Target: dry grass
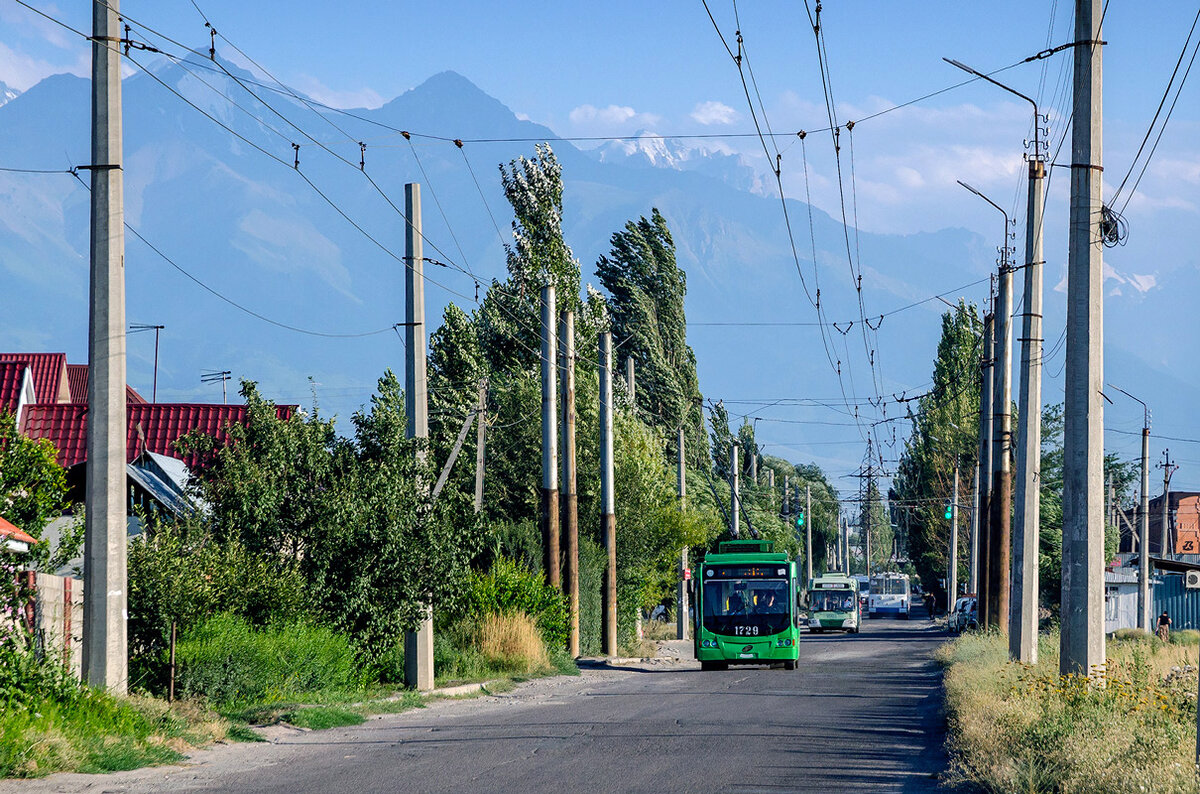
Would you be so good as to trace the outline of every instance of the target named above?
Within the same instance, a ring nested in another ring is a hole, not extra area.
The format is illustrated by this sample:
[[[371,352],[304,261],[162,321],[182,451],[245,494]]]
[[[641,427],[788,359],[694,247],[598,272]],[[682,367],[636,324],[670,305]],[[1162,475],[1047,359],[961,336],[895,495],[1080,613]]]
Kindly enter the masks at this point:
[[[946,667],[945,685],[950,724],[951,782],[974,784],[988,791],[1071,792],[1200,792],[1194,765],[1197,670],[1194,645],[1165,644],[1150,636],[1110,640],[1103,687],[1089,687],[1085,679],[1058,675],[1058,634],[1041,637],[1038,665],[1027,666],[1007,661],[1007,639],[993,633],[967,635],[944,645],[936,655]]]
[[[645,621],[643,624],[643,638],[648,641],[661,640],[671,640],[676,639],[677,630],[676,621],[673,619],[668,621],[652,620]]]
[[[549,655],[534,618],[521,612],[487,615],[478,625],[476,640],[479,650],[486,660],[504,669],[520,673],[534,673],[550,667]]]

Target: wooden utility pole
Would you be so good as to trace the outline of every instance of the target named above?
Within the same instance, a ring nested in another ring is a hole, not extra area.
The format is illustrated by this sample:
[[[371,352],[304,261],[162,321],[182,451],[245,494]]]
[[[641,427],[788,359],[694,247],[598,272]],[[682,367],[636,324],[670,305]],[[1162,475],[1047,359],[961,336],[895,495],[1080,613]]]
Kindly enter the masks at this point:
[[[600,451],[602,523],[601,532],[607,556],[607,563],[604,576],[602,637],[605,655],[614,658],[617,654],[617,578],[614,462],[612,364],[612,331],[605,331],[600,335],[599,354],[600,408]]]
[[[557,357],[555,288],[550,283],[541,288],[541,351],[542,449],[541,528],[543,551],[543,566],[548,584],[556,589],[561,587],[558,473],[557,391],[556,387]]]
[[[677,602],[677,639],[684,640],[688,635],[688,623],[689,603],[687,587],[689,567],[688,556],[688,548],[685,544],[680,550],[680,563]],[[680,511],[686,510],[686,475],[685,442],[684,432],[682,426],[678,429],[677,442],[677,493]]]
[[[1161,512],[1160,541],[1160,556],[1167,557],[1169,553],[1169,487],[1172,474],[1179,467],[1170,462],[1169,448],[1164,450],[1164,462],[1156,465],[1163,470],[1163,498]]]
[[[86,683],[118,694],[126,692],[128,675],[127,640],[127,589],[126,441],[127,437],[124,236],[122,150],[123,146],[120,62],[119,0],[92,5],[92,103],[90,271],[88,360],[89,364],[86,483],[85,488],[85,586],[82,673]]]
[[[406,254],[405,258],[406,308],[406,387],[405,391],[406,435],[409,439],[428,439],[428,403],[424,298],[422,221],[419,183],[405,184],[406,212],[408,220],[406,227]],[[432,690],[434,686],[433,633],[432,613],[429,609],[416,632],[406,632],[404,640],[405,660],[405,682],[418,691]],[[416,454],[424,462],[426,452],[423,448]],[[430,484],[426,482],[421,486],[427,490]]]
[[[1021,346],[1021,368],[1018,411],[1020,419],[1016,457],[1017,476],[1014,503],[1015,533],[1012,538],[1013,549],[1011,595],[1012,599],[1009,630],[1010,656],[1025,664],[1036,664],[1037,658],[1039,567],[1041,412],[1043,252],[1042,235],[1044,165],[1037,150],[1028,162],[1028,183],[1024,288]]]
[[[1012,270],[1007,261],[1007,235],[1001,245],[1001,260],[994,326],[995,362],[993,385],[993,427],[991,525],[989,540],[988,626],[996,628],[1007,636],[1009,625],[1012,482],[1011,455],[1012,450],[1011,415],[1012,394],[1011,381],[1012,344],[1011,319],[1013,303]]]
[[[1102,0],[1076,0],[1069,239],[1068,262],[1064,425],[1063,564],[1060,671],[1064,675],[1102,676],[1105,663],[1104,609],[1103,420],[1103,246],[1100,224],[1103,212],[1102,189]]]
[[[573,658],[580,655],[579,553],[576,450],[575,357],[574,313],[566,310],[561,315],[559,333],[563,421],[562,426],[562,460],[563,472],[562,525],[565,542],[566,567],[565,584],[569,610],[569,649]]]
[[[979,473],[980,479],[979,529],[978,534],[978,587],[977,591],[978,619],[981,626],[988,626],[989,604],[991,525],[992,471],[993,397],[995,349],[994,313],[989,311],[984,318],[983,356],[981,390]]]

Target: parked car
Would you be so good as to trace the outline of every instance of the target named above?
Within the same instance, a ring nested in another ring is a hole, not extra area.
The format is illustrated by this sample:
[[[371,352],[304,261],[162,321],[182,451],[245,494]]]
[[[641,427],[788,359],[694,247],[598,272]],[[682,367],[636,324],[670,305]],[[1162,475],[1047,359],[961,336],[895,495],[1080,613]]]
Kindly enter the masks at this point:
[[[965,596],[957,599],[953,610],[948,617],[948,630],[954,633],[960,633],[965,630],[971,630],[978,629],[977,598],[973,596]]]

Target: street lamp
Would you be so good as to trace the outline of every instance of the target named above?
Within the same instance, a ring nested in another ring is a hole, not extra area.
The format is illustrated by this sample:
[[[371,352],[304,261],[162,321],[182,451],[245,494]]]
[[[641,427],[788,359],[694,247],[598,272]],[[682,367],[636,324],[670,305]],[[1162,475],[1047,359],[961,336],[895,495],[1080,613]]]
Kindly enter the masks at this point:
[[[1034,159],[1040,159],[1040,148],[1039,131],[1041,118],[1036,101],[1026,95],[955,59],[942,58],[948,63],[966,72],[995,85],[1004,90],[1028,102],[1032,105],[1034,112]]]
[[[984,200],[1002,214],[1004,218],[1004,231],[1002,239],[1002,245],[1000,250],[1001,256],[1001,272],[1007,270],[1007,242],[1008,238],[1010,221],[1009,217],[1004,209],[978,190],[970,185],[960,180],[956,180],[958,184]]]
[[[1151,607],[1149,589],[1149,528],[1148,509],[1150,413],[1146,403],[1123,389],[1110,383],[1107,385],[1142,405],[1144,412],[1144,422],[1142,432],[1141,489],[1139,525],[1138,620],[1138,628],[1146,631],[1150,631]]]

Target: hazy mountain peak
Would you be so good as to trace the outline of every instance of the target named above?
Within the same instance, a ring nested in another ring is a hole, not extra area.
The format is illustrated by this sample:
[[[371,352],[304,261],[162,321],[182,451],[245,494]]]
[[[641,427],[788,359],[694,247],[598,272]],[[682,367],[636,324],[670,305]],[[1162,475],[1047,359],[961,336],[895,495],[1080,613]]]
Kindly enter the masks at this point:
[[[19,96],[21,92],[9,87],[2,81],[0,81],[0,106],[4,106],[3,105]]]

